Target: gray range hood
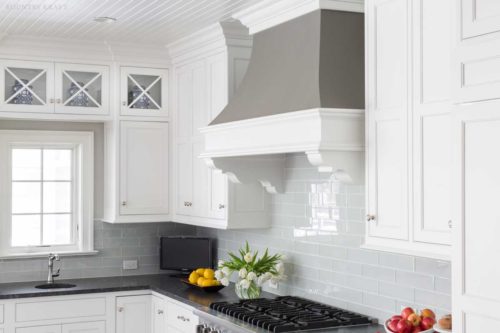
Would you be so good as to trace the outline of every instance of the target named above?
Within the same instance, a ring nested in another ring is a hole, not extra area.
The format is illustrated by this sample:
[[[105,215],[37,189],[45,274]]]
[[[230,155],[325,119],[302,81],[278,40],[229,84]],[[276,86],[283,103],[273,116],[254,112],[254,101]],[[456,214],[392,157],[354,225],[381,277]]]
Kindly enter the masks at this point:
[[[254,35],[252,56],[245,76],[234,96],[218,117],[213,120],[211,125],[315,108],[364,109],[364,17],[361,13],[327,10],[317,10]]]
[[[305,153],[310,163],[323,172],[329,172],[340,180],[362,182],[364,178],[364,20],[363,13],[326,9],[322,9],[323,2],[304,0],[305,8],[314,2],[317,9],[289,19],[290,10],[279,16],[287,18],[278,24],[254,34],[252,55],[246,74],[234,95],[220,114],[207,127],[199,129],[205,138],[205,149],[202,156],[210,167],[221,170],[233,181],[242,183],[258,180],[270,193],[281,192],[285,153]],[[287,7],[287,1],[281,1],[280,6]],[[250,13],[248,17],[255,18],[255,13]],[[267,10],[266,25],[270,14]]]

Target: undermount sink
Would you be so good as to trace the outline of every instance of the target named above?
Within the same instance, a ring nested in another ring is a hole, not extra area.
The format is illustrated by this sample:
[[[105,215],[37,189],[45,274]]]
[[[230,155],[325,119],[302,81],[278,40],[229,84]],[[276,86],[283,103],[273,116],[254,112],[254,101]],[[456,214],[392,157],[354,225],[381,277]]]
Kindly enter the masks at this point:
[[[35,288],[40,289],[67,289],[76,287],[77,286],[73,284],[59,283],[53,283],[49,284],[44,284],[36,286]]]

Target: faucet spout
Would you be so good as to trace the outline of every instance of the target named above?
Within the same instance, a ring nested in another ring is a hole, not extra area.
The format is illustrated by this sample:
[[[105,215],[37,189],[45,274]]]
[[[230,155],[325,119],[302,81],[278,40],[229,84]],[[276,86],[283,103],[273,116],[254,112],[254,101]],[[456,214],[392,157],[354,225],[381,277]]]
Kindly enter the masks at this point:
[[[47,283],[50,284],[54,283],[54,277],[58,277],[60,274],[60,267],[55,274],[53,271],[54,261],[60,261],[60,258],[58,254],[54,254],[50,253],[48,257],[48,274]]]

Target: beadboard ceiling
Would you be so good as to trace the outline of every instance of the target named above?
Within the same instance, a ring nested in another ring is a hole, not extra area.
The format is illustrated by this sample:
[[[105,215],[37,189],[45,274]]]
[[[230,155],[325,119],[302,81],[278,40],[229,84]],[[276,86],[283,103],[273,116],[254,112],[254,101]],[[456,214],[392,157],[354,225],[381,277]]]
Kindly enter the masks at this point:
[[[79,40],[110,41],[124,42],[138,44],[159,44],[164,45],[216,22],[229,19],[233,13],[256,3],[262,0],[0,0],[0,37],[7,35],[23,35],[52,38],[66,38]],[[93,18],[99,16],[106,16],[118,18],[117,22],[111,24],[94,22]]]

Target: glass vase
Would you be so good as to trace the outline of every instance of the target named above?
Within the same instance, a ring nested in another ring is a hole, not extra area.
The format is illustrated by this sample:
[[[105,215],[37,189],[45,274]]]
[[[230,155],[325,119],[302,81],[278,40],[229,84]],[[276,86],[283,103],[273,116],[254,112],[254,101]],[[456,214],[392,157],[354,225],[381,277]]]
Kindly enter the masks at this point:
[[[261,293],[261,287],[259,287],[256,283],[252,281],[250,284],[249,288],[245,289],[241,285],[239,282],[235,284],[235,291],[237,295],[240,299],[255,299],[260,297]]]

